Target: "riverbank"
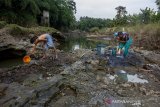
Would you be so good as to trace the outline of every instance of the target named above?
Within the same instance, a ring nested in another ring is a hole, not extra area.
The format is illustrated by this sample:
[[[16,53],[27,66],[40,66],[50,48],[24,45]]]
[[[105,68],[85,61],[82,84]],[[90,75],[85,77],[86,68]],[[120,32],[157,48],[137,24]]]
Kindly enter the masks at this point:
[[[50,49],[46,58],[41,60],[42,52],[40,48],[32,57],[31,63],[27,64],[22,64],[15,66],[3,68],[0,68],[0,104],[4,107],[19,106],[24,107],[67,107],[65,106],[72,107],[82,106],[91,107],[106,107],[110,106],[115,107],[135,107],[133,106],[152,107],[150,106],[159,107],[160,105],[160,85],[160,53],[139,49],[141,48],[134,47],[129,50],[129,55],[124,59],[120,57],[116,57],[111,55],[111,48],[115,46],[112,42],[112,35],[103,36],[95,37],[88,37],[89,41],[84,38],[77,40],[72,39],[68,38],[70,41],[66,44],[62,45],[62,48],[58,52],[58,59],[54,59],[54,55]],[[4,36],[3,43],[9,43],[6,45],[2,45],[4,50],[6,47],[10,50],[10,46],[20,46],[27,51],[26,47],[31,46],[28,44],[29,37],[22,39],[23,35],[20,35],[20,38],[13,36],[3,28],[0,30],[1,38]],[[96,46],[101,43],[107,44],[104,50],[105,54],[98,56]],[[126,72],[127,80],[120,79],[118,72]],[[65,45],[71,47],[70,49],[66,49]],[[18,43],[20,45],[17,45],[17,41],[22,41]],[[4,51],[4,55],[9,51]],[[13,40],[12,42],[9,40]],[[26,46],[25,48],[22,46]]]
[[[71,52],[59,52],[59,60],[53,60],[51,54],[44,60],[35,60],[31,63],[27,65],[19,66],[8,69],[0,69],[0,81],[1,79],[0,88],[0,102],[3,106],[7,107],[11,106],[24,106],[22,107],[32,106],[45,107],[43,106],[52,107],[60,107],[68,106],[72,107],[79,106],[97,106],[101,107],[106,106],[119,106],[123,107],[128,106],[141,105],[142,107],[159,106],[160,99],[159,74],[159,65],[151,63],[145,59],[143,55],[134,51],[133,50],[124,62],[118,62],[122,59],[110,56],[109,48],[105,49],[106,54],[103,56],[98,56],[95,51],[87,49],[81,49],[75,50]],[[125,82],[117,81],[116,76],[119,70],[127,71],[128,81]],[[115,102],[119,100],[121,102]],[[111,62],[115,62],[114,64]]]
[[[37,36],[44,33],[48,33],[52,35],[52,36],[58,40],[58,42],[64,41],[65,37],[61,32],[53,28],[47,27],[43,27],[39,26],[30,28],[26,28],[15,24],[8,24],[4,22],[0,22],[0,60],[3,60],[12,58],[23,57],[32,46],[32,44],[30,44],[30,38],[34,37],[32,36]],[[59,43],[56,42],[56,47]]]
[[[110,28],[106,28],[100,29],[97,31],[96,32],[92,32],[88,33],[87,37],[92,38],[98,38],[96,39],[106,37],[113,38],[113,36],[114,32],[125,31],[123,32],[128,32],[129,34],[133,39],[134,43],[133,45],[136,47],[138,47],[142,49],[142,48],[146,50],[155,51],[159,51],[160,49],[160,35],[159,37],[160,33],[160,24],[158,23],[153,23],[149,24],[141,24],[133,26],[129,25],[131,26],[123,26]]]

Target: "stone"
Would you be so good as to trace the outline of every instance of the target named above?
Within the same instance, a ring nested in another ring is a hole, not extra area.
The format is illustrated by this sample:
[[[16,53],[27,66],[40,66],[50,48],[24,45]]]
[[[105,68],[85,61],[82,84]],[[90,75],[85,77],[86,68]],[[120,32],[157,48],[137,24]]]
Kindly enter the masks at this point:
[[[73,74],[72,75],[76,73],[76,72],[81,70],[85,70],[85,67],[81,61],[77,61],[70,66],[65,68],[63,72],[59,73],[63,75],[69,74]]]
[[[120,85],[125,88],[131,87],[131,85],[127,83]]]
[[[97,81],[100,81],[101,80],[101,76],[99,75],[97,75],[96,78]]]
[[[140,91],[145,95],[147,95],[147,91],[146,88],[142,87],[140,87]]]
[[[92,59],[91,64],[95,66],[99,64],[99,60],[93,60]]]
[[[102,80],[104,83],[104,84],[108,85],[109,83],[109,79],[107,77],[103,77]]]

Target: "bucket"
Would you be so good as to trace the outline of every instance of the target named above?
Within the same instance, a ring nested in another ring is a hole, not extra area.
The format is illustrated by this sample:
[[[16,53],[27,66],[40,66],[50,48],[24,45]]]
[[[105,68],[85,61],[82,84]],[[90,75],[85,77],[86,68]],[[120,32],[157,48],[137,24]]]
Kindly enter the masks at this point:
[[[23,57],[23,62],[28,64],[29,62],[30,64],[31,59],[29,55],[27,55]]]
[[[119,83],[127,82],[128,80],[127,73],[125,71],[121,70],[116,73],[118,77],[117,77],[116,81]]]
[[[102,44],[98,44],[97,47],[97,54],[100,55],[104,55],[105,53],[105,49],[106,45]]]
[[[111,50],[112,53],[112,56],[116,56],[116,48],[112,48],[112,52]]]

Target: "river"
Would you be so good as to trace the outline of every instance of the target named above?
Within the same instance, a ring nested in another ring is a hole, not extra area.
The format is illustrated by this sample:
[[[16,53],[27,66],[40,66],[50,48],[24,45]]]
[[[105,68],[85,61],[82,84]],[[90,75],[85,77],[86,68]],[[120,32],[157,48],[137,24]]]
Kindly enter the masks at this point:
[[[65,42],[60,43],[60,44],[57,48],[66,52],[68,52],[78,49],[94,49],[96,48],[98,44],[106,44],[106,45],[108,44],[108,40],[106,40],[106,38],[101,40],[91,39],[93,40],[88,39],[85,37],[77,37],[79,38],[75,37],[77,38],[73,37],[70,37],[66,39]],[[15,66],[21,65],[24,64],[22,59],[24,58],[22,57],[16,57],[18,58],[14,58],[2,60],[0,62],[0,68],[9,68]]]

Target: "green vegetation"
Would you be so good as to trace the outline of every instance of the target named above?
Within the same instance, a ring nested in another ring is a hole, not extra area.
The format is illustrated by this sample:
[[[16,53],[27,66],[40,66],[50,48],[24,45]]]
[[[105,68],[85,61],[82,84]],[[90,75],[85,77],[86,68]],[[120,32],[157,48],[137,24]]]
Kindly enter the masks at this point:
[[[0,21],[0,29],[4,27],[6,24],[6,22],[4,21]]]
[[[132,37],[133,37],[134,41],[134,45],[140,47],[144,47],[145,49],[156,50],[160,50],[160,23],[158,24],[153,23],[153,24],[142,25],[138,25],[130,27],[125,27],[125,29],[124,27],[125,31],[129,32]]]
[[[81,30],[88,31],[92,33],[99,34],[104,34],[111,35],[114,33],[112,32],[124,31],[129,32],[129,33],[134,39],[134,45],[141,47],[145,47],[145,49],[155,50],[159,50],[160,48],[160,0],[156,0],[155,3],[156,3],[158,7],[158,11],[154,11],[153,9],[147,7],[144,9],[140,9],[140,13],[135,14],[131,15],[126,15],[127,13],[126,7],[120,6],[116,7],[115,10],[117,11],[117,15],[112,20],[110,19],[102,19],[86,17],[81,17],[77,24],[77,28],[78,28]]]
[[[127,8],[122,6],[115,7],[115,11],[117,11],[117,15],[112,19],[90,18],[92,17],[81,17],[79,21],[76,22],[74,14],[76,13],[76,3],[72,0],[0,0],[0,28],[7,28],[12,35],[26,35],[32,33],[37,34],[44,33],[48,32],[49,33],[57,32],[54,28],[63,30],[67,30],[72,28],[81,30],[86,31],[97,34],[111,34],[118,31],[124,31],[122,30],[129,32],[136,39],[137,35],[141,35],[138,40],[139,41],[145,40],[146,41],[142,44],[149,44],[150,41],[152,46],[153,47],[151,47],[146,46],[151,49],[160,49],[159,47],[160,21],[160,0],[155,0],[156,5],[157,3],[158,11],[154,11],[153,9],[147,7],[144,9],[140,9],[140,13],[135,14],[131,15],[127,15]],[[41,23],[41,18],[43,14],[44,10],[49,12],[49,25],[55,28],[43,27],[37,27],[42,24]]]
[[[83,30],[88,31],[92,28],[97,27],[101,29],[102,28],[109,26],[111,27],[110,22],[112,21],[110,19],[106,19],[96,18],[85,17],[81,17],[80,19],[81,20],[77,22],[77,28]]]
[[[11,35],[16,36],[23,36],[21,35],[25,36],[23,35],[28,36],[29,34],[33,34],[38,35],[44,33],[50,33],[52,34],[59,31],[55,29],[50,27],[44,27],[40,26],[32,27],[28,28],[20,26],[16,24],[8,24],[4,21],[0,21],[0,25],[1,27],[3,24],[3,28],[7,30]]]
[[[96,29],[109,28],[121,27],[128,26],[135,26],[139,24],[145,24],[156,23],[160,23],[160,0],[156,0],[155,2],[157,5],[159,10],[158,11],[154,11],[153,9],[147,7],[144,9],[140,9],[141,12],[136,14],[130,15],[131,14],[127,15],[126,14],[128,13],[126,9],[126,7],[120,6],[116,7],[115,9],[117,12],[117,16],[116,14],[115,18],[111,19],[105,19],[95,18],[85,17],[81,17],[79,21],[77,23],[77,28],[81,29],[79,30],[91,31],[95,32],[95,30],[92,30],[96,28]]]
[[[43,13],[44,9],[45,11],[49,11],[50,26],[57,28],[65,27],[66,28],[73,27],[73,25],[75,22],[75,18],[74,14],[76,11],[76,5],[74,1],[72,0],[0,0],[0,20],[6,21],[7,23],[18,24],[24,26],[36,26],[37,24],[40,25],[41,23],[41,17]]]
[[[146,7],[145,9],[141,9],[141,12],[139,14],[127,15],[125,14],[127,13],[125,9],[125,7],[120,6],[116,8],[117,12],[117,14],[113,20],[109,19],[89,18],[91,17],[81,17],[80,20],[77,25],[79,29],[87,31],[91,31],[95,32],[95,30],[92,30],[96,28],[97,29],[107,28],[116,27],[130,26],[134,26],[138,24],[143,24],[156,23],[160,23],[160,13],[155,11],[152,9]],[[121,10],[118,10],[119,9]]]

